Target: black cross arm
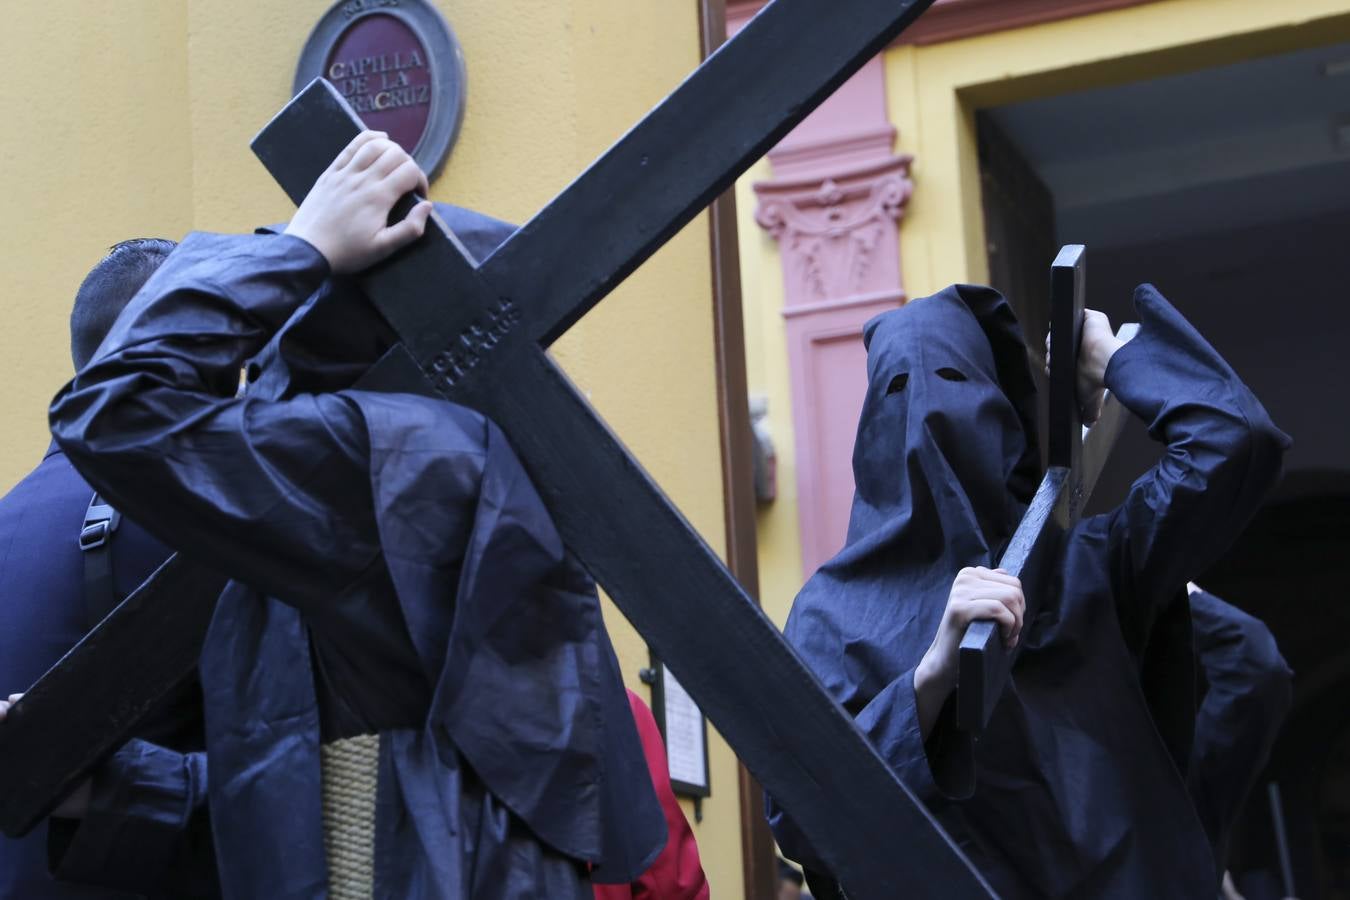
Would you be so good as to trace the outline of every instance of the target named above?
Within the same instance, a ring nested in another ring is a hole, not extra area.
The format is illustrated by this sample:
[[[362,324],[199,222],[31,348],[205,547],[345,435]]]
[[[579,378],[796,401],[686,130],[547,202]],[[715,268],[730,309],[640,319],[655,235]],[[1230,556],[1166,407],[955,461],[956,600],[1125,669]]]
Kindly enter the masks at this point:
[[[712,201],[837,88],[932,4],[927,0],[774,0],[695,70],[685,81],[482,264],[479,274],[496,296],[529,303],[528,335],[547,347]],[[310,97],[306,104],[292,104],[265,129],[253,148],[297,205],[335,155],[315,131],[331,116],[312,83],[298,97]],[[448,334],[398,330],[410,336],[409,351],[423,362],[445,347]],[[272,164],[284,155],[286,166]]]
[[[1063,467],[1073,470],[1079,462],[1082,443],[1082,420],[1077,392],[1077,373],[1085,306],[1086,276],[1086,248],[1082,245],[1064,245],[1051,265],[1050,307],[1050,367],[1049,376],[1047,468]]]
[[[27,691],[10,712],[0,731],[0,830],[9,837],[19,837],[41,822],[98,763],[115,751],[142,720],[192,674],[224,577],[175,554]]]
[[[931,4],[929,0],[774,0],[692,73],[685,81],[506,243],[483,265],[483,276],[505,296],[532,296],[531,337],[547,347],[750,167],[857,70],[892,41]]]

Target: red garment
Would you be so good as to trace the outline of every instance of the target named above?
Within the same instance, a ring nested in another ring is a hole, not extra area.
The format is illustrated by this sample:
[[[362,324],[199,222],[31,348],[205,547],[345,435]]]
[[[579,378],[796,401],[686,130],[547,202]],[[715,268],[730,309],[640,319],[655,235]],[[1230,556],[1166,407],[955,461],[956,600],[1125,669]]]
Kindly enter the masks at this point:
[[[668,831],[668,840],[660,855],[638,880],[630,885],[594,885],[595,900],[628,900],[635,898],[654,900],[708,900],[710,892],[700,861],[694,836],[671,787],[664,746],[659,729],[649,708],[633,691],[629,690],[628,697],[657,797],[665,814]]]

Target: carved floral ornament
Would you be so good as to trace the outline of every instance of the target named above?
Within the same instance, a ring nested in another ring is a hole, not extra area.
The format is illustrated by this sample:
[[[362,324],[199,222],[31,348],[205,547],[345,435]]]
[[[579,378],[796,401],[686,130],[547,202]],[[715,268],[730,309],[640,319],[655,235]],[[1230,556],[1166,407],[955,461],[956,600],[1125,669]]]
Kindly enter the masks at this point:
[[[912,193],[913,183],[907,178],[909,157],[897,159],[901,171],[865,182],[842,185],[832,178],[820,182],[814,190],[793,189],[786,185],[767,183],[755,186],[761,200],[756,213],[756,221],[780,241],[783,233],[789,231],[812,235],[837,236],[884,217],[898,222]]]
[[[880,164],[818,180],[770,181],[754,185],[759,199],[755,220],[780,243],[789,280],[789,305],[852,295],[873,290],[891,288],[896,285],[875,283],[872,263],[882,240],[896,240],[898,223],[913,192],[913,182],[908,178],[912,156],[894,156]]]

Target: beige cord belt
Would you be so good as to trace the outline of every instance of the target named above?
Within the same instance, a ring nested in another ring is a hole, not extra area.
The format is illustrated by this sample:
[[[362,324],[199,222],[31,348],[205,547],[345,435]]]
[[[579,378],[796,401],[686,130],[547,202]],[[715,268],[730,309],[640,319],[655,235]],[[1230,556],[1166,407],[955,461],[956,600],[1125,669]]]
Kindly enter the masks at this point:
[[[322,795],[325,850],[328,864],[330,900],[370,900],[373,893],[376,800],[378,776],[379,735],[362,735],[321,745]]]

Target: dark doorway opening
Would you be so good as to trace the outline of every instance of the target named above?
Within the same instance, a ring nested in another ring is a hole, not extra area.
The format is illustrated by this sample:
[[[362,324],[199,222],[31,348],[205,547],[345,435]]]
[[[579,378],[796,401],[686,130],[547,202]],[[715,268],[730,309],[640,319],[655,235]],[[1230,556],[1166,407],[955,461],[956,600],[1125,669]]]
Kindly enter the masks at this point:
[[[1049,262],[1060,243],[1085,243],[1088,248],[1088,303],[1119,323],[1133,318],[1131,296],[1137,282],[1152,281],[1228,360],[1295,441],[1281,486],[1227,557],[1197,578],[1203,586],[1268,623],[1295,675],[1295,702],[1261,786],[1249,801],[1228,860],[1252,899],[1279,895],[1272,831],[1263,783],[1273,778],[1282,789],[1299,898],[1350,898],[1350,651],[1350,447],[1350,258],[1350,73],[1350,45],[1342,44],[1246,61],[1240,64],[979,111],[977,122],[991,282],[1009,296],[1026,327],[1034,357],[1045,335]],[[1160,451],[1137,422],[1126,430],[1088,512],[1113,507]]]
[[[1292,478],[1285,489],[1293,497],[1272,502],[1261,512],[1235,547],[1203,577],[1207,587],[1265,621],[1279,641],[1282,653],[1296,674],[1293,709],[1277,742],[1264,780],[1278,782],[1284,802],[1298,897],[1350,897],[1350,659],[1344,640],[1350,632],[1350,603],[1346,603],[1350,572],[1350,485],[1332,472]],[[1251,800],[1235,835],[1231,867],[1240,874],[1267,879],[1278,871],[1266,797],[1260,794]]]

